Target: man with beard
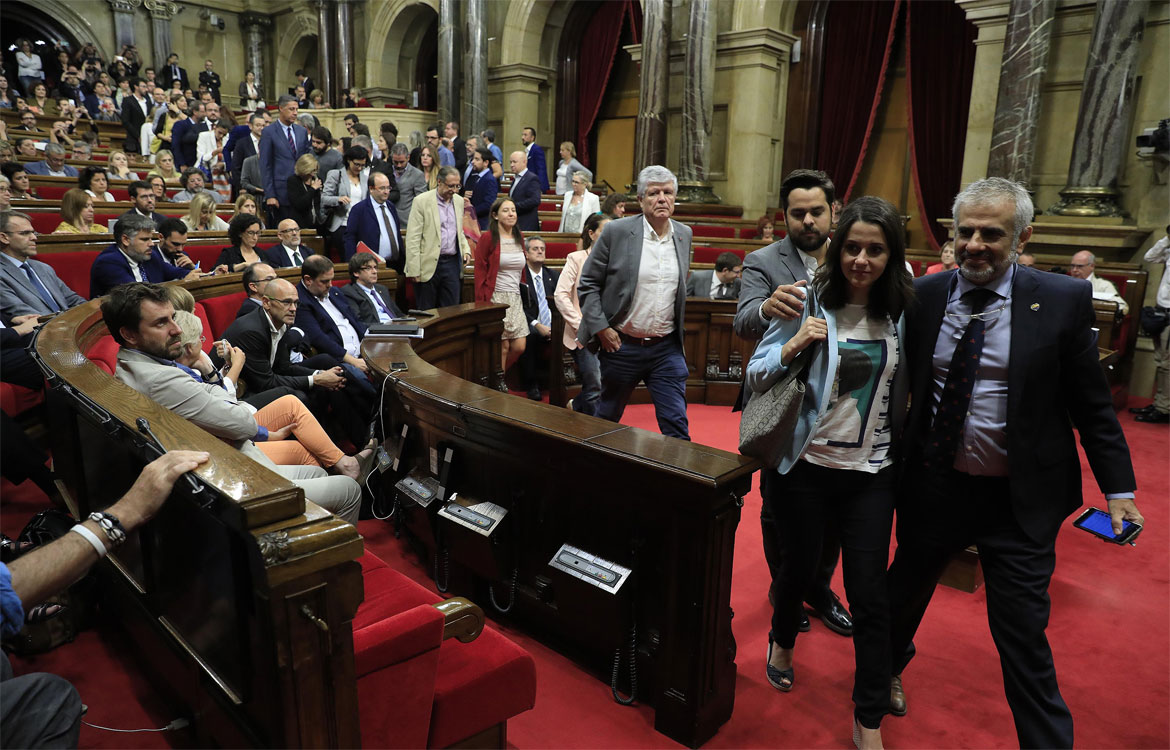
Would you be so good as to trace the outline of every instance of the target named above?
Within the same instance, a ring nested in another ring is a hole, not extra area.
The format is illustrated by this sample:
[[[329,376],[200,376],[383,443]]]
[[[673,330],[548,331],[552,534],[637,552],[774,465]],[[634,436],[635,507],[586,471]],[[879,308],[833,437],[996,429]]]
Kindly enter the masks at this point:
[[[792,287],[807,285],[824,259],[828,244],[835,188],[827,174],[821,171],[798,169],[786,176],[781,185],[780,196],[787,227],[787,237],[746,255],[743,266],[740,295],[733,325],[737,336],[757,342],[762,339],[773,318],[786,317],[789,310],[801,308],[803,292]],[[830,583],[840,554],[840,543],[836,530],[826,525],[817,575],[805,597],[806,604],[816,612],[827,627],[842,635],[851,636],[853,626],[850,613],[831,590]],[[786,551],[773,547],[779,535],[773,532],[775,521],[769,514],[761,513],[764,549],[774,584],[779,575]],[[775,472],[763,471],[760,484],[770,481]],[[805,632],[810,626],[804,613],[800,629]],[[741,387],[741,394],[735,408],[741,408],[746,395]]]
[[[116,286],[130,282],[160,283],[186,277],[194,268],[181,268],[165,260],[158,248],[151,244],[156,224],[149,218],[128,213],[118,220],[113,230],[114,242],[99,254],[91,267],[91,297],[96,298],[105,294]],[[195,271],[197,277],[202,275]]]
[[[1050,613],[1048,589],[1055,565],[1055,540],[1065,518],[1082,505],[1081,470],[1072,427],[1076,428],[1096,480],[1107,501],[1114,535],[1120,532],[1124,521],[1144,522],[1134,502],[1135,479],[1126,440],[1116,418],[1096,346],[1091,287],[1081,281],[1016,265],[1017,251],[1032,237],[1033,204],[1024,186],[994,176],[971,184],[956,197],[953,208],[957,269],[915,279],[917,305],[907,311],[905,354],[910,379],[911,407],[900,443],[903,468],[897,508],[897,551],[888,575],[891,618],[892,713],[907,711],[900,676],[913,655],[912,640],[940,576],[953,554],[975,543],[984,575],[989,628],[1000,656],[1005,693],[1014,718],[1020,747],[1060,748],[1073,746],[1073,720],[1058,688],[1052,654],[1045,635]],[[1090,672],[1111,666],[1091,659],[1082,666]]]

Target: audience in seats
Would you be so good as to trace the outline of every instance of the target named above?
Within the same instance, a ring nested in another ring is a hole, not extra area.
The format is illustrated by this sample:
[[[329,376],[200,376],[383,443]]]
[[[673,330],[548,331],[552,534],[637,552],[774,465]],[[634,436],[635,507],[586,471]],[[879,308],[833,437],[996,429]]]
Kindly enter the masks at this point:
[[[259,168],[263,183],[264,202],[273,223],[289,216],[288,180],[294,173],[296,160],[309,152],[309,136],[305,129],[297,123],[298,103],[292,96],[282,95],[278,101],[279,118],[263,130],[260,141],[259,154]]]
[[[0,313],[6,320],[26,315],[50,315],[83,303],[85,299],[62,282],[50,265],[34,260],[37,253],[37,236],[28,215],[14,211],[0,211]]]
[[[594,415],[601,390],[601,379],[598,355],[578,340],[578,329],[581,323],[581,312],[577,289],[581,270],[589,254],[593,244],[599,237],[604,227],[610,220],[605,214],[599,213],[587,217],[578,244],[579,249],[567,256],[554,293],[555,304],[564,321],[563,346],[571,352],[580,379],[581,390],[578,396],[569,402],[569,407],[580,413]]]
[[[586,176],[584,172],[577,172],[571,176],[571,192],[565,194],[562,204],[562,214],[559,228],[559,232],[578,234],[583,227],[585,217],[600,211],[600,204],[598,196],[590,190],[592,183]]]
[[[77,178],[79,174],[77,169],[71,165],[66,164],[66,151],[62,146],[56,143],[48,143],[44,149],[44,161],[26,163],[25,168],[30,175],[65,177]]]
[[[387,286],[377,283],[379,264],[379,259],[371,253],[359,252],[349,258],[348,263],[351,282],[340,289],[347,299],[358,317],[367,327],[382,323],[390,323],[393,319],[405,317],[395,303]]]
[[[713,270],[696,270],[688,277],[686,286],[687,296],[726,300],[738,299],[741,288],[741,276],[743,268],[743,262],[735,252],[725,252],[717,256]]]
[[[265,251],[271,264],[275,267],[300,267],[305,259],[313,254],[312,249],[305,245],[301,244],[301,228],[295,219],[290,219],[281,220],[277,227],[277,232],[280,242]]]
[[[161,177],[167,186],[182,185],[182,174],[176,167],[176,162],[175,155],[170,151],[166,149],[160,149],[156,155],[155,168],[148,172],[148,177]]]
[[[263,307],[263,296],[260,290],[269,282],[278,278],[274,268],[266,263],[260,262],[246,266],[241,275],[241,282],[246,296],[234,317],[238,318]]]
[[[463,197],[457,194],[460,174],[452,167],[442,167],[439,171],[439,183],[434,190],[427,191],[415,199],[412,209],[412,220],[407,227],[403,274],[414,284],[416,303],[419,308],[428,309],[458,304],[460,300],[462,268],[471,260],[471,249],[459,225],[464,212]]]
[[[1153,357],[1155,366],[1154,401],[1147,407],[1130,410],[1136,413],[1135,419],[1142,422],[1159,423],[1170,423],[1170,340],[1170,326],[1165,326],[1156,335],[1150,330],[1154,345]],[[1163,271],[1156,294],[1155,307],[1164,315],[1170,315],[1170,226],[1167,226],[1165,235],[1146,251],[1143,259],[1148,263],[1163,263]]]
[[[353,205],[350,210],[344,232],[344,247],[343,256],[346,260],[361,249],[359,245],[364,244],[366,250],[375,254],[380,260],[401,274],[404,268],[405,256],[396,205],[390,200],[390,180],[383,172],[370,171],[367,180],[367,197]]]
[[[113,202],[117,199],[108,190],[109,183],[107,173],[103,167],[95,166],[86,166],[79,176],[78,187],[97,200],[104,202]]]
[[[404,226],[408,226],[414,199],[428,190],[427,179],[421,170],[409,163],[409,149],[407,145],[402,143],[395,143],[390,150],[390,160],[392,165],[394,178],[399,190],[399,197],[396,205],[398,213]]]
[[[176,359],[183,350],[182,331],[175,320],[175,311],[164,289],[158,285],[133,283],[118,287],[102,302],[102,312],[107,328],[120,346],[117,358],[116,376],[126,384],[215,436],[228,441],[246,455],[301,487],[307,498],[351,523],[356,523],[361,501],[361,487],[349,476],[330,476],[321,466],[277,465],[256,447],[256,442],[268,441],[272,436],[256,419],[257,410],[249,404],[236,401],[222,385],[205,382],[192,368],[178,366]],[[293,431],[275,432],[275,438],[282,439]]]
[[[606,226],[583,267],[578,289],[583,318],[577,336],[581,344],[600,346],[602,389],[596,416],[618,423],[633,390],[643,381],[654,400],[656,419],[663,435],[689,440],[685,395],[688,368],[683,352],[685,296],[684,286],[692,255],[692,229],[673,220],[678,179],[663,166],[648,166],[639,173],[637,183],[643,214],[613,221]],[[657,280],[677,278],[677,284],[666,284]]]
[[[217,266],[226,265],[230,272],[239,272],[252,263],[263,262],[276,266],[269,256],[268,252],[258,248],[262,227],[258,217],[246,214],[241,214],[232,218],[228,230],[228,236],[231,246],[222,251],[216,262]]]
[[[1091,251],[1083,250],[1072,255],[1069,266],[1069,275],[1075,278],[1085,280],[1092,284],[1092,298],[1116,302],[1121,315],[1127,315],[1129,311],[1129,305],[1119,293],[1115,285],[1107,279],[1103,279],[1095,276],[1095,256]]]
[[[135,281],[154,283],[186,278],[193,269],[178,267],[165,260],[159,250],[151,244],[156,227],[153,221],[144,217],[131,215],[122,217],[116,222],[113,232],[114,243],[99,253],[91,268],[90,295],[95,298],[103,295],[116,286]]]
[[[470,173],[468,178],[464,180],[464,197],[472,206],[477,218],[477,223],[481,231],[487,229],[490,219],[491,207],[494,203],[499,193],[499,183],[491,169],[491,165],[493,158],[489,150],[481,148],[472,153],[469,167]]]
[[[329,355],[341,363],[357,369],[364,374],[368,372],[368,366],[361,357],[360,342],[366,331],[366,326],[353,312],[340,289],[331,285],[335,274],[333,262],[325,256],[315,255],[307,259],[302,266],[302,278],[297,287],[299,306],[296,317],[296,323],[305,333],[306,342],[318,351]]]
[[[145,181],[137,181],[130,183],[127,190],[134,207],[119,217],[121,219],[137,216],[150,219],[156,226],[162,223],[167,217],[154,211],[156,203],[156,196],[149,183]]]
[[[787,237],[748,254],[744,261],[736,314],[733,325],[736,335],[750,341],[761,341],[771,324],[787,308],[801,310],[803,292],[790,292],[792,285],[804,287],[812,281],[824,260],[828,246],[835,187],[825,172],[797,168],[781,182],[780,199],[786,223]],[[830,586],[840,553],[840,544],[835,528],[828,524],[820,541],[820,555],[814,580],[804,595],[804,603],[820,616],[823,623],[832,631],[847,636],[852,633],[853,623],[850,614]],[[763,507],[760,518],[764,552],[771,577],[770,592],[774,595],[781,570],[794,552],[784,547],[770,507]],[[773,477],[770,471],[761,473],[761,493],[769,492]],[[807,614],[801,612],[801,631],[809,629]],[[741,406],[746,395],[742,390],[736,408]],[[792,561],[789,565],[806,565],[804,561]]]
[[[561,159],[556,174],[556,187],[555,192],[559,195],[565,195],[573,190],[572,178],[577,174],[583,174],[586,182],[591,184],[594,179],[593,173],[576,159],[576,152],[574,144],[570,141],[565,141],[560,144],[560,153]]]
[[[523,355],[520,359],[522,382],[530,400],[541,400],[541,392],[538,381],[539,363],[548,361],[552,334],[551,298],[555,291],[560,273],[545,267],[546,243],[542,238],[530,235],[525,242],[524,256],[526,261],[521,273],[519,287],[525,316],[529,329]]]
[[[774,222],[772,217],[768,215],[764,215],[759,218],[756,223],[756,232],[753,239],[760,240],[770,243],[774,241]]]
[[[108,233],[108,227],[94,223],[94,198],[86,192],[79,188],[72,188],[62,196],[61,205],[61,212],[62,220],[54,230],[52,234],[85,234]]]
[[[924,275],[934,274],[954,269],[957,265],[955,260],[954,245],[953,241],[948,241],[942,247],[940,251],[940,262],[929,266],[926,270]]]
[[[369,155],[366,149],[360,146],[350,146],[342,156],[343,167],[330,171],[325,180],[321,193],[321,208],[324,218],[327,246],[329,250],[337,250],[339,255],[344,255],[345,233],[350,212],[355,205],[367,197],[368,181],[370,171],[368,165]]]
[[[549,188],[547,160],[543,148],[536,143],[536,130],[530,126],[522,129],[521,137],[526,163],[536,177],[540,193],[546,192]]]
[[[192,196],[187,213],[181,219],[182,223],[189,229],[193,231],[217,231],[222,232],[228,230],[229,224],[217,215],[215,201],[205,190]]]
[[[518,360],[525,350],[530,331],[520,292],[521,277],[526,265],[523,236],[517,225],[517,214],[514,201],[505,195],[497,199],[490,212],[489,230],[481,236],[475,250],[475,299],[478,303],[487,301],[507,305],[502,336],[501,361],[506,371]]]
[[[1034,254],[1026,250],[1022,250],[1018,256],[1017,263],[1022,266],[1031,267],[1035,266],[1035,258]]]
[[[538,176],[528,167],[528,158],[524,151],[515,151],[510,156],[510,167],[514,176],[509,192],[509,196],[516,207],[520,231],[540,231],[539,208],[541,201],[541,184]]]
[[[173,196],[173,200],[178,203],[189,202],[197,195],[205,195],[215,203],[220,202],[220,196],[216,193],[205,188],[205,180],[203,172],[197,168],[189,167],[183,170],[180,180],[183,190]]]

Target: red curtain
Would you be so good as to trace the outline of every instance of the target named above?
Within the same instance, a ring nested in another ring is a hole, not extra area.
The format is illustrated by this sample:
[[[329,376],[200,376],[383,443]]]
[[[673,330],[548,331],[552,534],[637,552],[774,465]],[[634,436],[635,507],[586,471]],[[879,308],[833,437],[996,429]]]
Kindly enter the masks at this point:
[[[907,3],[906,63],[908,116],[911,168],[916,194],[923,213],[927,241],[934,251],[939,251],[947,236],[946,230],[937,223],[937,219],[949,217],[953,198],[959,189],[975,58],[976,27],[966,19],[964,11],[953,2]]]
[[[846,202],[861,170],[879,106],[896,30],[901,0],[833,0],[829,4],[826,21],[827,36],[825,48],[817,168],[825,171],[836,184],[838,199]]]
[[[620,0],[613,2],[600,3],[596,12],[585,28],[583,33],[578,67],[579,72],[578,89],[578,130],[576,144],[578,161],[587,166],[591,165],[588,141],[600,109],[626,20],[638,16],[637,2],[633,0]]]

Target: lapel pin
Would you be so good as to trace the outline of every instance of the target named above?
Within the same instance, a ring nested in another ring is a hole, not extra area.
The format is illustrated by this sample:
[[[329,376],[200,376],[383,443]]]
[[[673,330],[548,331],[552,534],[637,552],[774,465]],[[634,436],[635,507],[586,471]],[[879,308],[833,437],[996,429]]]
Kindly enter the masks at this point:
[[[1037,302],[1031,304],[1030,309],[1033,311],[1038,311],[1040,308],[1040,304]]]

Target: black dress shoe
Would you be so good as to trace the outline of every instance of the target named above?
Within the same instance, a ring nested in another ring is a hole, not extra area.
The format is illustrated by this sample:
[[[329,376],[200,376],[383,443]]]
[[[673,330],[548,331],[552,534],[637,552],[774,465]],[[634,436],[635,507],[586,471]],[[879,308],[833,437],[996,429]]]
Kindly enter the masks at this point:
[[[806,602],[809,610],[819,618],[830,630],[844,636],[851,636],[853,631],[853,623],[849,612],[841,603],[838,597],[829,591],[830,602],[814,604]]]
[[[890,713],[895,716],[902,716],[906,715],[908,709],[905,694],[900,676],[892,676],[891,681],[890,708]]]
[[[810,623],[807,612],[802,608],[801,613],[801,621],[799,625],[799,632],[808,632],[810,629]]]
[[[1135,415],[1135,421],[1147,423],[1166,423],[1170,422],[1170,413],[1153,410],[1152,411]]]
[[[1152,403],[1142,407],[1131,407],[1127,410],[1131,413],[1136,414],[1142,414],[1152,412],[1155,408]]]

